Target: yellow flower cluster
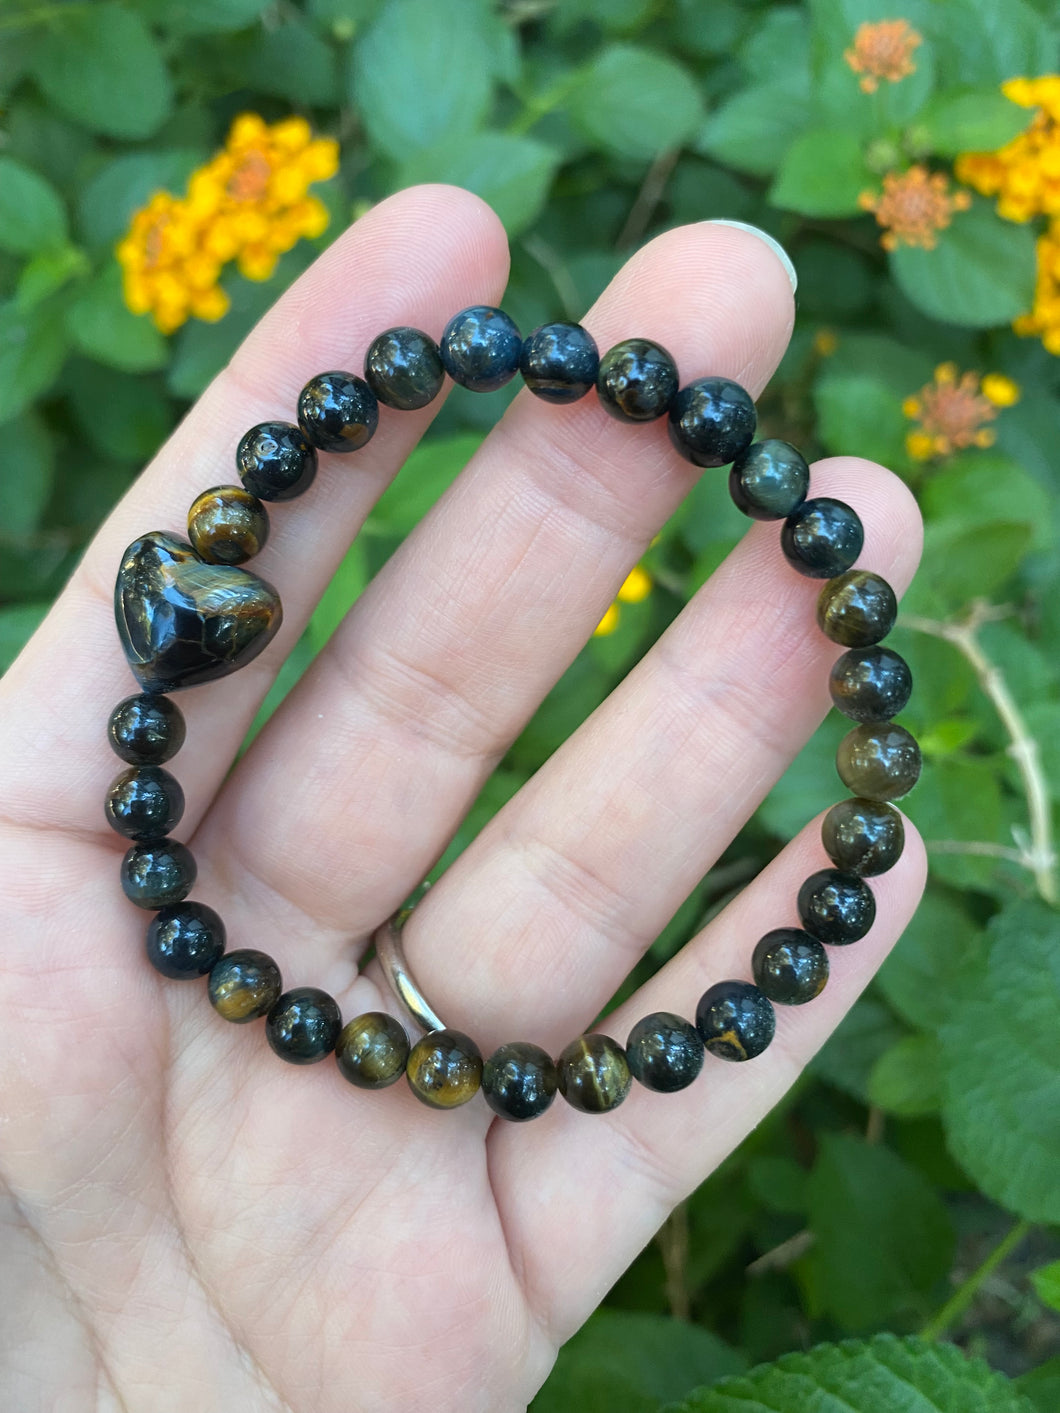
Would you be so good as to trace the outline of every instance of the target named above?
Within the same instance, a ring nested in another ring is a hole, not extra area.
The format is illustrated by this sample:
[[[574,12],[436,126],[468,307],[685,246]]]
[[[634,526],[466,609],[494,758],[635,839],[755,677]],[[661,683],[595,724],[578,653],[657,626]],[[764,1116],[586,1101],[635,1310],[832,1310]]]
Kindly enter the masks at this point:
[[[866,93],[876,92],[881,78],[894,83],[917,71],[912,59],[913,50],[922,43],[922,37],[904,18],[890,21],[866,22],[861,24],[855,34],[853,46],[844,52],[844,60],[854,72],[860,74],[859,87]]]
[[[192,173],[184,199],[159,191],[133,218],[128,233],[117,248],[126,304],[135,314],[151,314],[160,331],[169,334],[191,317],[212,321],[223,317],[230,303],[219,282],[223,267],[234,260],[246,279],[268,280],[280,256],[304,237],[316,237],[326,229],[329,218],[325,205],[307,192],[311,184],[332,177],[338,169],[338,144],[332,139],[315,138],[306,120],[294,116],[269,126],[255,113],[236,118],[224,147],[209,163]]]
[[[1060,216],[1060,74],[1035,79],[1015,78],[1002,84],[1002,92],[1019,107],[1037,109],[1026,130],[993,153],[964,153],[957,158],[954,171],[958,179],[983,194],[998,197],[997,210],[1003,218],[1024,223],[1037,215]]]
[[[937,245],[937,232],[949,226],[953,212],[967,210],[972,202],[968,192],[959,191],[949,194],[947,176],[938,172],[931,173],[923,164],[916,164],[903,172],[890,172],[883,177],[883,193],[863,192],[859,198],[860,208],[874,213],[878,224],[885,230],[879,241],[886,250],[895,250],[900,244],[932,250]]]
[[[1031,311],[1013,321],[1013,330],[1020,335],[1038,336],[1049,353],[1060,356],[1060,218],[1055,218],[1037,241],[1037,271],[1034,303]]]
[[[1011,406],[1019,400],[1021,390],[1015,381],[1001,373],[991,373],[981,377],[973,371],[959,375],[955,363],[947,362],[936,367],[933,381],[903,402],[903,411],[906,417],[920,424],[906,435],[906,449],[911,458],[921,462],[972,446],[987,447],[995,442],[995,431],[984,424],[995,419],[999,409]]]
[[[594,631],[594,635],[599,637],[608,636],[615,632],[619,625],[621,617],[621,604],[633,604],[641,602],[649,595],[653,582],[650,575],[642,566],[638,565],[632,570],[619,589],[615,601],[611,604]]]

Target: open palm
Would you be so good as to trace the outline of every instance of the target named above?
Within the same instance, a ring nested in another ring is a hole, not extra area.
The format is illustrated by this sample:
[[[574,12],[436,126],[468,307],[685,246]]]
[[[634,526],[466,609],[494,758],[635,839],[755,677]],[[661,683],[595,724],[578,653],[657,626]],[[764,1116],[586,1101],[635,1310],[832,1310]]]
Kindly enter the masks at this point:
[[[285,1410],[324,1413],[420,1408],[501,1413],[526,1407],[557,1351],[666,1217],[772,1106],[845,1013],[909,918],[922,885],[923,853],[912,829],[901,864],[874,882],[879,918],[866,941],[832,953],[832,981],[816,1003],[782,1010],[773,1047],[747,1066],[708,1061],[699,1082],[677,1095],[635,1090],[618,1111],[588,1118],[560,1102],[530,1126],[495,1121],[480,1099],[449,1114],[423,1108],[403,1084],[376,1095],[351,1089],[333,1065],[283,1066],[257,1026],[230,1026],[207,1005],[202,983],[164,982],[143,958],[144,915],[123,898],[116,875],[124,845],[103,822],[102,797],[118,766],[104,739],[110,708],[133,688],[112,623],[113,578],[124,546],[149,529],[181,530],[193,496],[232,477],[233,447],[248,425],[291,415],[300,385],[323,368],[359,368],[368,342],[385,327],[410,323],[436,335],[457,308],[501,300],[508,258],[500,223],[474,196],[426,186],[382,202],[331,248],[266,317],[111,516],[44,625],[0,685],[0,1406],[14,1410]],[[431,413],[384,413],[375,439],[352,457],[325,456],[310,494],[274,511],[272,540],[252,567],[281,590],[286,619],[277,642],[237,677],[181,695],[189,739],[172,766],[189,801],[181,830],[200,864],[195,896],[222,913],[232,947],[258,947],[278,959],[286,985],[320,985],[338,997],[344,1016],[393,1006],[373,962],[357,974],[368,936],[431,868],[499,758],[590,634],[623,578],[700,473],[672,452],[661,424],[617,425],[591,396],[568,408],[546,408],[524,391],[454,486],[396,553],[234,771],[230,764],[266,690],[359,526],[428,424]],[[831,646],[812,624],[816,586],[783,563],[774,526],[757,525],[624,683],[466,850],[405,928],[408,959],[440,1014],[488,1050],[504,1040],[533,1039],[554,1053],[586,1027],[824,715]],[[788,278],[771,250],[747,232],[710,224],[672,230],[630,260],[585,321],[602,348],[633,334],[657,339],[673,352],[684,379],[723,372],[758,394],[785,348],[793,314]],[[747,973],[754,941],[771,927],[793,924],[798,883],[827,862],[812,822],[766,871],[606,1024],[620,1042],[640,1015],[663,1008],[689,1014],[707,984]],[[881,467],[844,457],[814,467],[814,491],[850,500],[866,523],[864,563],[904,588],[919,554],[919,521],[909,493]]]

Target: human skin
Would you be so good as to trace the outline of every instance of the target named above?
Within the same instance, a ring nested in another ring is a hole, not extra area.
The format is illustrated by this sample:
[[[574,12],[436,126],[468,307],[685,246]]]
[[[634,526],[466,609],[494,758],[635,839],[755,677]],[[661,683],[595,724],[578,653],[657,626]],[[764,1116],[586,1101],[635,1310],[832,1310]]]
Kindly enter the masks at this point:
[[[479,1099],[451,1113],[429,1111],[401,1083],[379,1095],[352,1089],[331,1061],[296,1069],[273,1056],[259,1026],[230,1026],[207,1005],[202,984],[164,981],[143,956],[145,915],[122,897],[117,870],[125,844],[104,823],[102,797],[121,766],[104,737],[111,707],[135,689],[113,628],[112,580],[124,546],[150,529],[181,530],[194,495],[227,479],[236,441],[256,421],[291,417],[300,386],[322,368],[359,368],[372,337],[398,323],[439,331],[458,308],[502,301],[509,255],[498,219],[469,193],[435,185],[400,192],[364,216],[280,299],[109,517],[43,625],[0,686],[0,1406],[25,1412],[374,1413],[421,1406],[442,1413],[501,1413],[525,1408],[566,1340],[667,1217],[777,1102],[856,999],[909,919],[924,883],[924,852],[911,824],[902,861],[873,883],[879,915],[866,940],[831,952],[832,979],[811,1005],[780,1009],[775,1043],[748,1065],[708,1060],[697,1084],[675,1095],[635,1089],[619,1110],[587,1117],[561,1102],[531,1125],[504,1124]],[[326,456],[310,493],[273,511],[270,543],[250,567],[281,590],[286,620],[275,643],[237,676],[180,694],[189,740],[171,766],[188,795],[180,829],[200,864],[195,896],[222,913],[232,947],[260,947],[279,961],[287,984],[326,987],[346,1015],[395,1007],[373,961],[357,973],[371,933],[432,867],[497,761],[588,637],[631,567],[701,474],[672,450],[663,424],[619,425],[590,396],[569,407],[545,406],[524,390],[454,485],[393,556],[233,771],[232,761],[260,702],[350,542],[436,412],[382,413],[377,436],[353,457]],[[530,1039],[556,1053],[593,1018],[809,736],[828,707],[827,672],[838,651],[813,624],[818,583],[795,574],[779,554],[776,525],[757,524],[617,690],[492,821],[427,896],[405,928],[407,958],[439,1014],[489,1049],[505,1040]],[[674,354],[684,379],[721,372],[759,394],[784,351],[794,314],[789,279],[770,248],[742,229],[703,223],[670,231],[634,255],[584,320],[602,349],[633,334],[656,339]],[[606,1023],[619,1041],[650,1010],[690,1012],[712,981],[745,976],[759,935],[792,924],[799,882],[828,863],[812,820],[735,900]],[[813,467],[813,492],[850,501],[866,524],[865,564],[904,589],[920,554],[920,521],[910,493],[884,468],[846,456]]]

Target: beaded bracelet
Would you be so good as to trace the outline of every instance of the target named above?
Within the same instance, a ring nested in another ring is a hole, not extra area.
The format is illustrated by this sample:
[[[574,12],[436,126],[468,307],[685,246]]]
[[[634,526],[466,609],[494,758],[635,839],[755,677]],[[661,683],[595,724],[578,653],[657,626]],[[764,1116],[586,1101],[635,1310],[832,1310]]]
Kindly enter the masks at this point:
[[[869,932],[876,911],[867,879],[894,866],[905,842],[901,816],[890,802],[908,793],[920,774],[920,752],[912,735],[891,720],[908,702],[912,676],[903,658],[880,644],[896,620],[896,595],[880,575],[852,568],[863,546],[863,527],[853,508],[830,497],[809,498],[809,467],[795,447],[775,438],[752,443],[757,415],[749,393],[726,377],[704,377],[680,387],[674,358],[653,340],[627,339],[600,357],[592,336],[580,324],[548,323],[523,340],[513,321],[499,309],[476,305],[450,319],[439,345],[417,328],[393,327],[368,348],[364,378],[335,370],[309,380],[298,399],[298,424],[270,421],[251,428],[239,441],[236,460],[242,484],[208,488],[190,506],[187,541],[165,531],[150,532],[128,546],[118,572],[114,607],[120,639],[142,692],[119,703],[109,719],[109,740],[128,765],[107,791],[106,816],[116,832],[133,841],[121,864],[121,886],[132,903],[156,913],[145,934],[148,960],[165,976],[182,980],[208,975],[208,997],[221,1017],[240,1024],[264,1016],[267,1042],[287,1062],[309,1065],[334,1052],[340,1073],[357,1088],[384,1088],[404,1075],[425,1104],[445,1110],[466,1103],[480,1087],[494,1113],[518,1122],[543,1114],[558,1090],[574,1108],[596,1114],[623,1102],[634,1078],[649,1089],[671,1093],[693,1083],[708,1051],[723,1060],[746,1061],[762,1053],[775,1035],[775,1004],[801,1005],[821,993],[830,971],[826,947],[851,944]],[[694,1025],[669,1011],[649,1015],[634,1026],[624,1048],[606,1034],[588,1033],[573,1041],[555,1061],[538,1045],[504,1044],[485,1061],[473,1039],[442,1024],[413,981],[401,953],[399,928],[408,910],[380,926],[373,941],[396,994],[425,1033],[413,1046],[403,1026],[383,1011],[359,1015],[344,1025],[335,998],[315,987],[284,990],[278,965],[257,949],[225,952],[225,927],[213,908],[187,899],[197,875],[189,848],[168,836],[183,815],[184,797],[178,781],[163,768],[185,741],[184,719],[166,693],[228,675],[258,656],[280,627],[282,609],[276,589],[240,566],[262,548],[270,531],[265,501],[283,502],[306,492],[316,475],[318,451],[354,452],[375,434],[379,402],[399,411],[423,408],[439,394],[446,373],[465,388],[487,392],[508,383],[518,370],[533,393],[548,403],[573,403],[595,387],[602,406],[619,421],[646,422],[668,415],[669,435],[677,451],[700,468],[730,465],[729,490],[738,509],[756,520],[781,520],[781,550],[796,572],[825,582],[817,603],[817,622],[827,638],[847,649],[830,670],[834,705],[858,724],[838,747],[838,774],[855,796],[832,807],[822,825],[823,846],[835,866],[812,874],[797,893],[800,928],[779,927],[758,940],[750,962],[754,982],[727,979],[710,986],[697,1005]]]

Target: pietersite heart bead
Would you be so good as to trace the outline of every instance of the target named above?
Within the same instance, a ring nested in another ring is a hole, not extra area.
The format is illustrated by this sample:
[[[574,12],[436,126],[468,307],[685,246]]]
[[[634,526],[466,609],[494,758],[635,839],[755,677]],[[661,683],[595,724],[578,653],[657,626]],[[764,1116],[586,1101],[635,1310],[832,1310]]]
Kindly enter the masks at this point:
[[[170,692],[223,677],[246,665],[265,648],[282,624],[282,607],[278,593],[270,584],[242,568],[203,563],[187,542],[167,532],[152,532],[135,540],[123,554],[115,589],[115,610],[118,632],[130,666],[145,691],[155,693]]]

